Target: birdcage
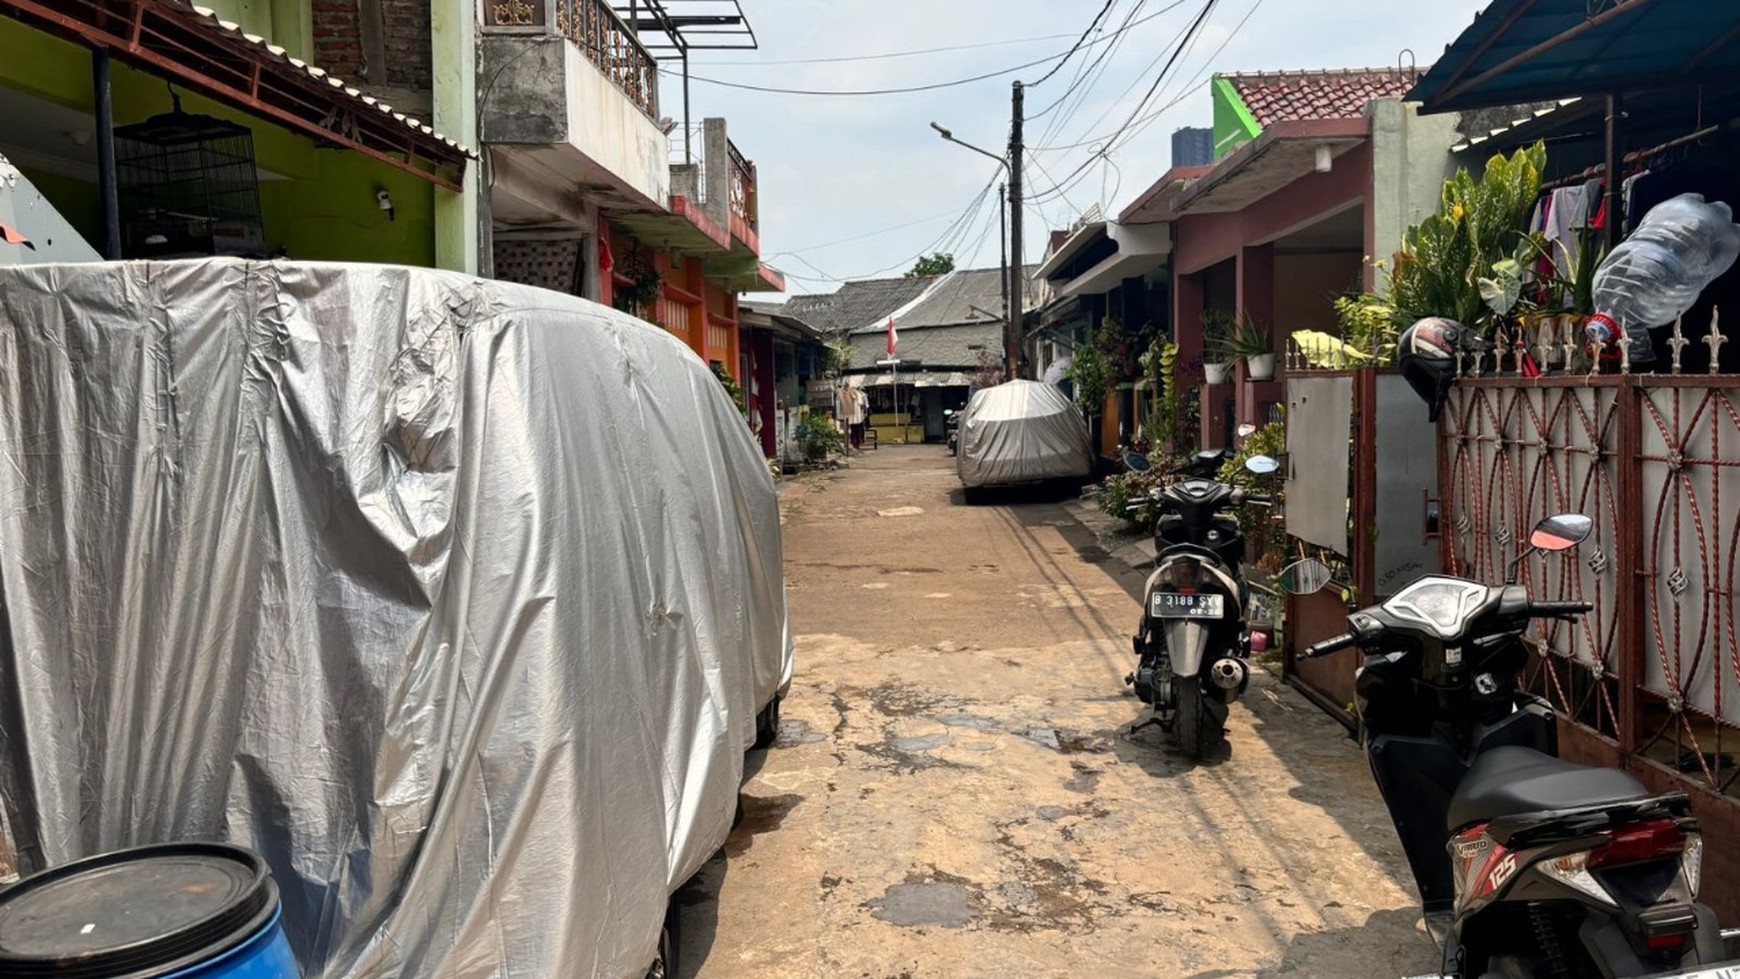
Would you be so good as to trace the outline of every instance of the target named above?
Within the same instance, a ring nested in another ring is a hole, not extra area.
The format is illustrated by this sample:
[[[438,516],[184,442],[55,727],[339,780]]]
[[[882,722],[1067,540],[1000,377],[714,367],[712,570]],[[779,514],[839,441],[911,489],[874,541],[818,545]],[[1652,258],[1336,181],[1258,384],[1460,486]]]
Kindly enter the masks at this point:
[[[118,200],[127,258],[158,258],[213,256],[266,257],[252,133],[245,127],[216,118],[183,112],[178,98],[173,111],[115,130]]]

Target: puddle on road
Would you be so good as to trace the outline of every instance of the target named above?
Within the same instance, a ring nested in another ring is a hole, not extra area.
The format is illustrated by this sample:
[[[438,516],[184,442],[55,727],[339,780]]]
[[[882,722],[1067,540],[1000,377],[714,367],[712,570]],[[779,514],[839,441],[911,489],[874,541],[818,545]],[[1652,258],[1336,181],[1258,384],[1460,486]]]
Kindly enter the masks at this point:
[[[804,800],[803,796],[795,794],[785,794],[776,796],[763,797],[744,795],[740,798],[744,816],[729,837],[725,848],[728,857],[737,857],[751,849],[756,836],[779,829],[786,816]]]
[[[812,730],[809,724],[800,720],[788,720],[780,723],[775,745],[781,747],[791,747],[799,745],[817,743],[827,740],[826,735]]]
[[[952,742],[952,738],[946,732],[937,734],[890,739],[888,743],[893,746],[896,750],[907,753],[930,751],[948,744]]]
[[[970,891],[961,883],[949,880],[912,880],[889,887],[882,897],[868,902],[864,906],[880,920],[903,927],[935,926],[956,929],[971,925],[978,917]]]
[[[1110,738],[1097,734],[1089,734],[1062,729],[1046,728],[1033,728],[1018,733],[1043,746],[1064,754],[1091,753],[1106,753],[1114,747]]]

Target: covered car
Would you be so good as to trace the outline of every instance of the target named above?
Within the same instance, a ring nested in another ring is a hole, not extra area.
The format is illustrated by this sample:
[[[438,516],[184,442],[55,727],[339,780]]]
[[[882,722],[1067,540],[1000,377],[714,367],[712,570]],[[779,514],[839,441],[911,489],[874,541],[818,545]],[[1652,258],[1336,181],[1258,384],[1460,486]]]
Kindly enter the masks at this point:
[[[1095,462],[1089,430],[1080,410],[1057,386],[1028,380],[1014,380],[974,392],[960,425],[957,464],[960,480],[969,489],[1089,477]]]
[[[729,832],[757,715],[790,680],[792,666],[775,487],[741,414],[706,366],[674,337],[645,322],[575,297],[450,273],[384,266],[210,261],[0,268],[0,798],[0,844],[23,874],[117,848],[183,839],[236,842],[263,854],[283,894],[284,925],[306,977],[643,977],[655,957],[669,894],[719,849]]]

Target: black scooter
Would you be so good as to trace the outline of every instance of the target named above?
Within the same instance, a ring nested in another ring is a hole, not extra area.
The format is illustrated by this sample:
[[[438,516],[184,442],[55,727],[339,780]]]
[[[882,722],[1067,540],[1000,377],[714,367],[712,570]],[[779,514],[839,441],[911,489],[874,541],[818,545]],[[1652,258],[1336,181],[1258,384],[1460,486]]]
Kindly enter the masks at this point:
[[[1317,644],[1302,654],[1308,658],[1355,646],[1366,656],[1356,675],[1356,703],[1363,747],[1416,879],[1429,931],[1442,947],[1442,979],[1586,979],[1643,976],[1740,977],[1740,968],[1720,968],[1725,938],[1709,908],[1697,903],[1703,842],[1685,794],[1654,795],[1625,771],[1569,764],[1556,757],[1556,717],[1549,703],[1522,690],[1519,681],[1531,654],[1522,637],[1536,618],[1572,621],[1593,607],[1583,602],[1534,602],[1520,585],[1491,586],[1451,576],[1427,575],[1409,584],[1387,602],[1350,614],[1348,633]],[[1593,529],[1590,517],[1570,513],[1542,520],[1512,570],[1531,554],[1573,550]],[[1280,582],[1287,591],[1303,595],[1331,585],[1329,567],[1308,559],[1284,569]]]
[[[951,456],[958,454],[958,439],[961,420],[965,409],[944,409],[944,415],[947,445]]]
[[[1231,455],[1230,451],[1211,451],[1198,454],[1171,474],[1182,477],[1153,491],[1149,501],[1129,508],[1156,507],[1160,513],[1155,529],[1156,565],[1145,586],[1141,618],[1132,644],[1139,665],[1124,680],[1153,711],[1153,716],[1131,730],[1153,725],[1177,734],[1184,754],[1195,759],[1223,739],[1230,705],[1244,693],[1249,684],[1249,634],[1244,619],[1247,590],[1243,572],[1245,537],[1229,510],[1249,504],[1267,505],[1270,499],[1218,481],[1219,472]],[[1253,473],[1272,474],[1280,465],[1268,456],[1253,456],[1245,464]],[[1142,472],[1148,460],[1131,452],[1125,463]]]

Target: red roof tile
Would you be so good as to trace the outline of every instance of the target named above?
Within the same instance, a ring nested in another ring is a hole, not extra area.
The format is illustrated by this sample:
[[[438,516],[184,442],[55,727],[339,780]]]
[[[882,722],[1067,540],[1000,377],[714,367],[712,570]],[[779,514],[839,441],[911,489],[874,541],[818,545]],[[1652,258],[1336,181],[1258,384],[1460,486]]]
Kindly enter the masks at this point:
[[[1353,118],[1361,116],[1367,104],[1378,99],[1400,97],[1413,87],[1421,72],[1416,69],[1379,68],[1245,73],[1222,76],[1231,82],[1258,123],[1265,128],[1279,121]]]

